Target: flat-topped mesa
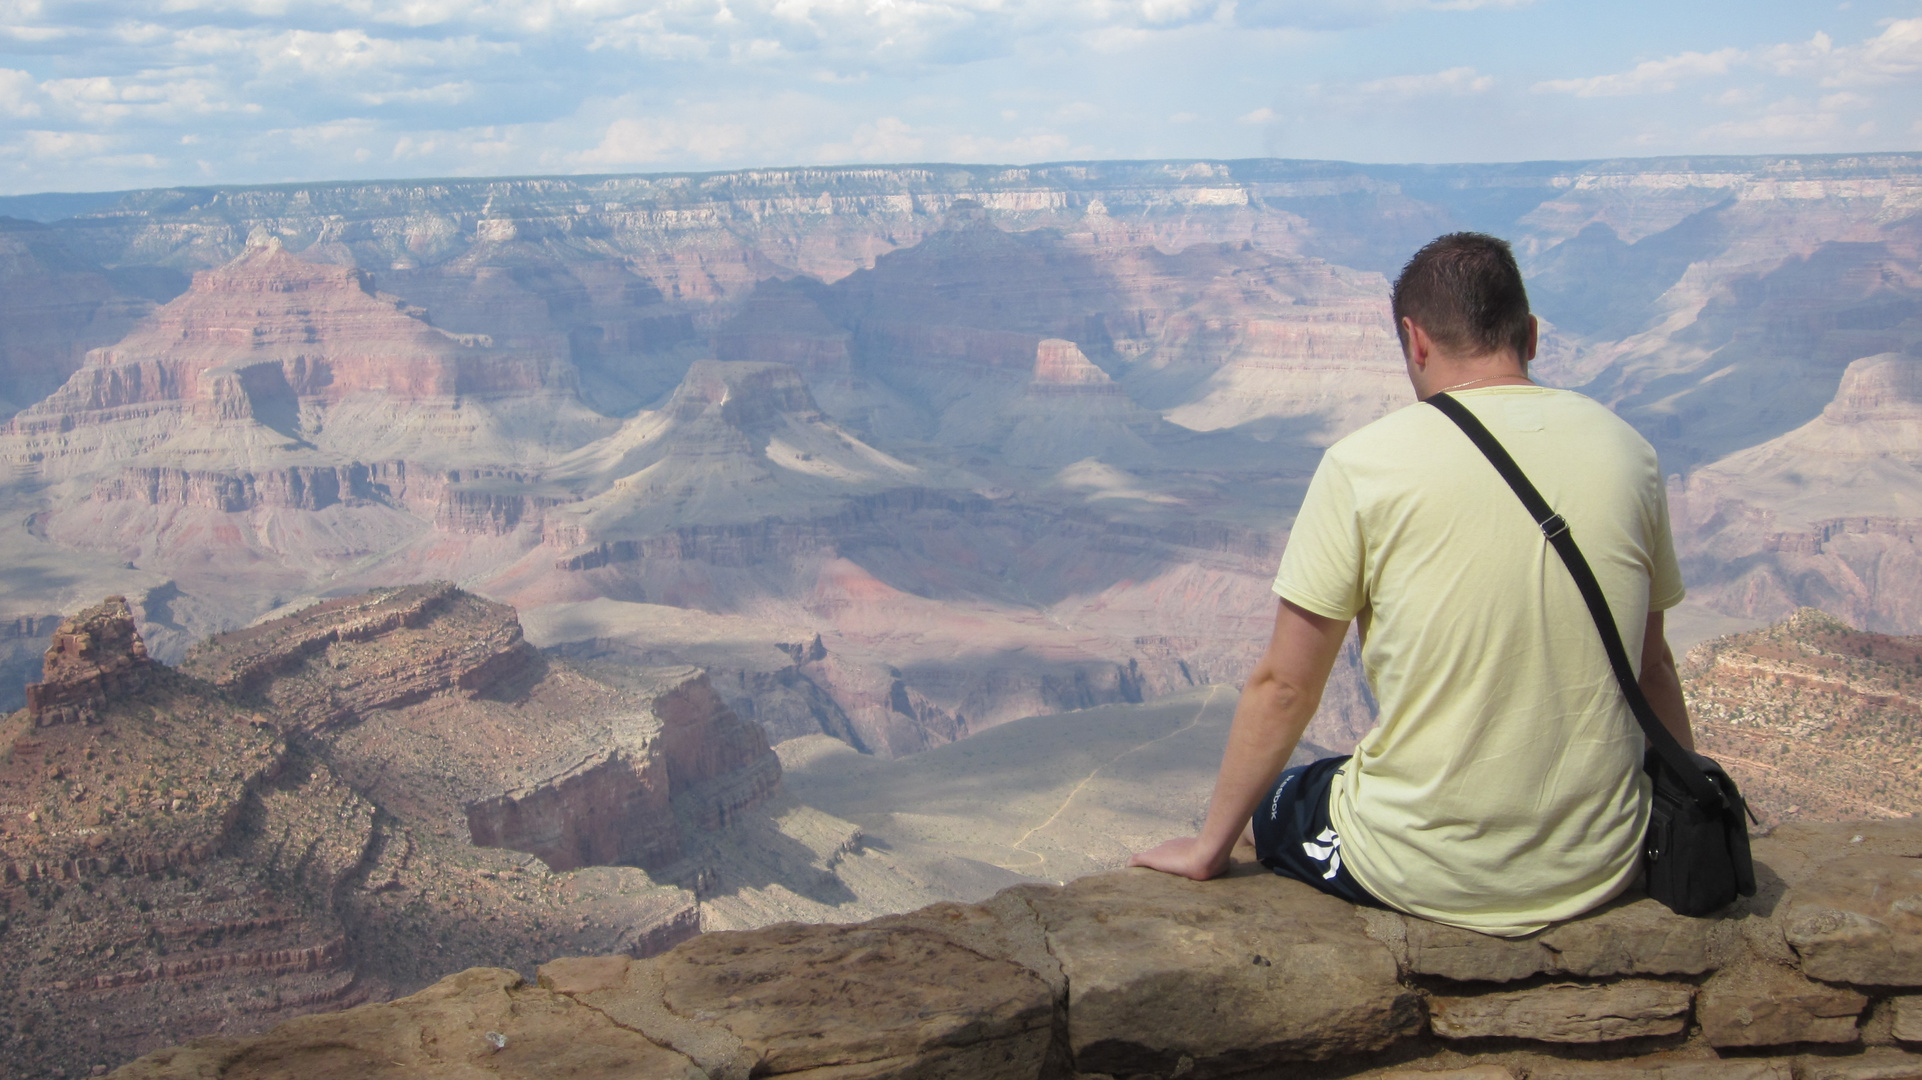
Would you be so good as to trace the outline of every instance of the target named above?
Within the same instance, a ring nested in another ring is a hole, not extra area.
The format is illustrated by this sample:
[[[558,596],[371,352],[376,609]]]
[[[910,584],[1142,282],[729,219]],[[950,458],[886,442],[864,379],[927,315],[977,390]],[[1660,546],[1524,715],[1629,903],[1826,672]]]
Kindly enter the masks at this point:
[[[1036,348],[1033,378],[1030,390],[1042,393],[1102,393],[1119,395],[1121,390],[1104,371],[1089,360],[1076,343],[1067,340],[1050,338],[1040,341]]]
[[[62,622],[45,653],[42,681],[26,685],[28,711],[36,726],[79,721],[96,722],[98,709],[110,699],[131,693],[143,686],[152,664],[125,597],[112,596]]]
[[[1822,413],[1825,419],[1838,424],[1901,420],[1912,423],[1922,418],[1922,359],[1890,353],[1855,360],[1846,368],[1834,398]]]
[[[476,693],[526,668],[536,654],[524,641],[514,609],[465,594],[446,581],[386,589],[323,603],[285,617],[212,638],[190,651],[181,669],[243,696],[260,696],[294,725],[313,730],[452,689]]]

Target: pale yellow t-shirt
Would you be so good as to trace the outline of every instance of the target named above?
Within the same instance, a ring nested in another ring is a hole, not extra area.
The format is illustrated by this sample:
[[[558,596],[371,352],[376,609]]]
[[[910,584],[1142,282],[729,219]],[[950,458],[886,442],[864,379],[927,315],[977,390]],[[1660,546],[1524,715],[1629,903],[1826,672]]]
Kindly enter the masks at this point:
[[[1330,808],[1344,863],[1369,892],[1403,912],[1504,937],[1522,935],[1587,910],[1621,892],[1635,875],[1649,808],[1648,781],[1639,769],[1644,740],[1608,665],[1595,625],[1564,564],[1494,467],[1448,418],[1425,403],[1401,409],[1333,444],[1313,478],[1282,558],[1274,590],[1288,601],[1329,618],[1362,620],[1364,671],[1379,706],[1379,720],[1334,780]],[[1526,386],[1476,389],[1453,394],[1497,436],[1552,507],[1564,516],[1603,589],[1630,657],[1639,666],[1646,614],[1678,604],[1685,594],[1672,546],[1663,479],[1652,447],[1608,409],[1574,392]]]

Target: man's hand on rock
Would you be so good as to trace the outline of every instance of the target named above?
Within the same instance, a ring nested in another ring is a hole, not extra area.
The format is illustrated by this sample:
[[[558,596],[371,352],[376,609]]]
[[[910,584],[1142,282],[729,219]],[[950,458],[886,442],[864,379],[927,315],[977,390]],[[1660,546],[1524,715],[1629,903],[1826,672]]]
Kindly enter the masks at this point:
[[[1197,837],[1182,837],[1167,841],[1147,851],[1132,855],[1128,865],[1132,867],[1143,867],[1200,881],[1217,877],[1226,872],[1230,862],[1228,851],[1214,852]]]

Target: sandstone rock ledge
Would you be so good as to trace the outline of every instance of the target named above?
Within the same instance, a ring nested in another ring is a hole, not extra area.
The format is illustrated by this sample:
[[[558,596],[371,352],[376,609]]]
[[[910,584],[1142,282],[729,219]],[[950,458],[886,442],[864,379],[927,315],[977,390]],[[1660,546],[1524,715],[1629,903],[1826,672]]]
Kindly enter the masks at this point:
[[[257,1038],[206,1038],[132,1062],[113,1075],[131,1080],[398,1077],[938,1078],[1305,1076],[1499,1080],[1660,1076],[1675,1080],[1899,1080],[1922,1074],[1922,822],[1788,826],[1757,842],[1762,891],[1715,919],[1684,919],[1636,895],[1527,939],[1499,940],[1385,912],[1362,911],[1244,864],[1224,881],[1198,884],[1135,869],[1054,886],[1017,886],[978,906],[944,904],[851,926],[786,924],[753,931],[708,933],[655,958],[564,958],[542,967],[537,986],[501,969],[469,969],[407,999],[290,1021]]]

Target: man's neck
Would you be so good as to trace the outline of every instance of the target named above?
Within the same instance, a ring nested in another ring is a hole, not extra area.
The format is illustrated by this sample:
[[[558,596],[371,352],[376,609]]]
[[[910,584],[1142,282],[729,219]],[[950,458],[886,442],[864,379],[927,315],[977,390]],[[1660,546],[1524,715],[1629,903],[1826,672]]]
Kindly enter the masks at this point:
[[[1498,354],[1455,362],[1430,361],[1424,368],[1409,372],[1418,399],[1424,400],[1439,393],[1506,385],[1533,385],[1525,368],[1511,355]]]

